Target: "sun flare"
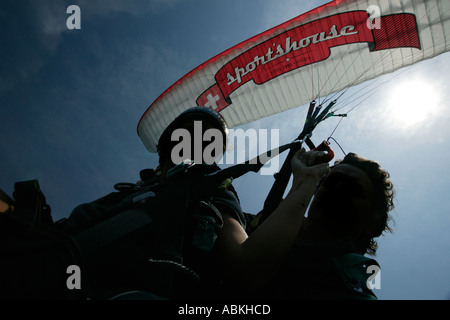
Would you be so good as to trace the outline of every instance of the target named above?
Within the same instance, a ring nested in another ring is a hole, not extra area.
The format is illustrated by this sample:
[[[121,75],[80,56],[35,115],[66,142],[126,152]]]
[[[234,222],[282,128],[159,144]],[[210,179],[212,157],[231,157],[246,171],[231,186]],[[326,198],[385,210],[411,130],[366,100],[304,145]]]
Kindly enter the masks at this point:
[[[439,99],[437,91],[432,85],[422,80],[413,79],[403,81],[395,86],[393,88],[388,104],[388,111],[390,118],[402,128],[410,128],[428,120],[434,115],[438,109],[438,103]]]

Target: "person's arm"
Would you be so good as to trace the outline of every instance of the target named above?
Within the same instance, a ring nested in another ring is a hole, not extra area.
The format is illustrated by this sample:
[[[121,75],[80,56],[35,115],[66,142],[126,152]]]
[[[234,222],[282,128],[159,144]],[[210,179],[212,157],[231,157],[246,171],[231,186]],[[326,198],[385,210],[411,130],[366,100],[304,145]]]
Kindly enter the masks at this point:
[[[302,224],[305,213],[319,180],[328,170],[328,163],[311,166],[306,165],[313,163],[316,157],[324,153],[316,152],[307,152],[303,149],[296,153],[292,160],[291,165],[294,177],[292,186],[288,194],[273,213],[249,236],[235,218],[223,212],[224,226],[219,232],[215,250],[220,263],[229,274],[238,277],[242,275],[242,279],[235,279],[236,283],[240,283],[249,288],[258,289],[269,281],[272,275],[276,273],[293,244]]]

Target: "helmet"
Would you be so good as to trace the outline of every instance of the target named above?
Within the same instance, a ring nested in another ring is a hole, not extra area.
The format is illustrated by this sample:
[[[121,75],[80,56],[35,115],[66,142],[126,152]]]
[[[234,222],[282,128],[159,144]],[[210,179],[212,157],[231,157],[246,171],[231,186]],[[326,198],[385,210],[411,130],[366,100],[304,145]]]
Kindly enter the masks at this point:
[[[225,153],[228,136],[228,127],[221,114],[212,109],[207,107],[192,107],[183,112],[171,122],[161,135],[158,141],[157,149],[160,156],[164,153],[171,150],[174,144],[171,138],[173,131],[180,128],[185,128],[186,125],[194,123],[194,121],[202,121],[203,128],[213,128],[220,130],[223,138],[223,151]]]

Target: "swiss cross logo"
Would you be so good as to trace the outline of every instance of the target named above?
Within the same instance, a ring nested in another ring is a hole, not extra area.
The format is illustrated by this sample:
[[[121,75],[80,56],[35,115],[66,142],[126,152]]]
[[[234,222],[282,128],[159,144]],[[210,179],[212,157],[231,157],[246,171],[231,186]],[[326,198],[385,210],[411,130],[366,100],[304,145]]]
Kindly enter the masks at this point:
[[[197,100],[197,105],[199,106],[203,106],[211,108],[218,112],[225,108],[229,105],[231,104],[229,100],[224,97],[218,85],[216,84],[215,84],[204,92]]]

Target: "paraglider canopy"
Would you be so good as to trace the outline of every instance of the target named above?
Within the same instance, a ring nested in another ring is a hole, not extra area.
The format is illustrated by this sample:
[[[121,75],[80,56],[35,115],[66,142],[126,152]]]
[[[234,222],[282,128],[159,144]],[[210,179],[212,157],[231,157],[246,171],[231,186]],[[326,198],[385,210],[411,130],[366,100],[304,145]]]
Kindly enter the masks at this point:
[[[195,105],[208,107],[220,112],[230,128],[306,104],[320,97],[324,97],[398,69],[438,55],[449,50],[450,6],[449,1],[429,0],[336,0],[283,23],[227,50],[202,64],[177,81],[153,102],[143,115],[138,125],[138,134],[149,152],[155,152],[159,137],[170,122],[183,111]]]

